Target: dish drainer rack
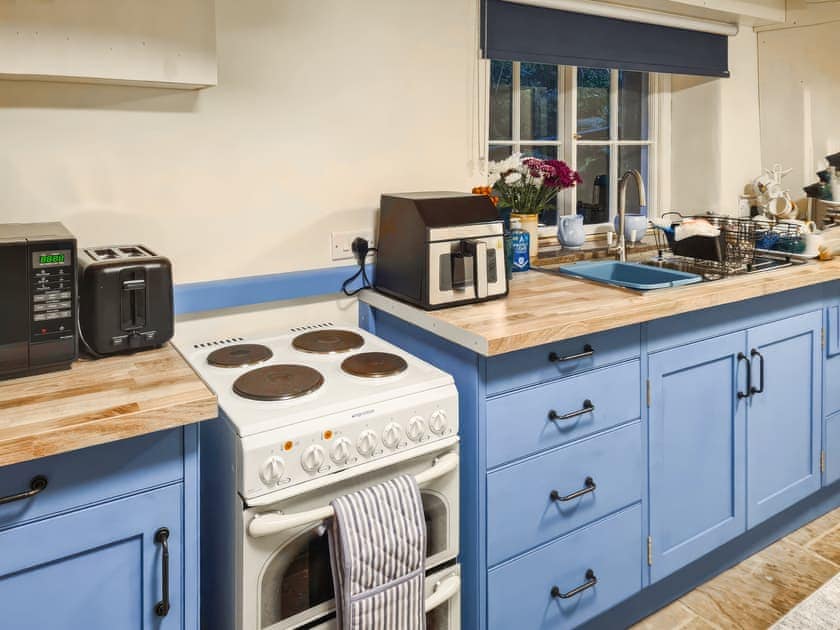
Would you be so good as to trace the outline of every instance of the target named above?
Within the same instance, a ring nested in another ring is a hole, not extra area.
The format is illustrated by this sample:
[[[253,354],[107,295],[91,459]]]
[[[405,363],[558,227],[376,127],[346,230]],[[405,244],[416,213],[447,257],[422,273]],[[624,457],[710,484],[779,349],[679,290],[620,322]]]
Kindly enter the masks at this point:
[[[657,248],[661,252],[669,248],[675,256],[687,259],[692,259],[695,265],[716,274],[727,275],[751,270],[756,260],[757,251],[764,249],[775,249],[780,254],[795,253],[803,243],[799,228],[796,224],[780,223],[715,215],[703,215],[687,216],[677,212],[664,213],[663,218],[674,216],[680,220],[672,222],[670,231],[659,229],[655,230]],[[718,237],[694,236],[677,241],[675,237],[675,229],[685,219],[696,219],[706,221],[720,230]]]

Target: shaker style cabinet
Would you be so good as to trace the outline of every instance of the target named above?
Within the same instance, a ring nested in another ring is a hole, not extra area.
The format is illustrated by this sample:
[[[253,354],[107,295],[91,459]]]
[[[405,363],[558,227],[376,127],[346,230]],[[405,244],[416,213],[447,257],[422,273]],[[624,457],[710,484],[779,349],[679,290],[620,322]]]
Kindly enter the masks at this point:
[[[183,572],[181,517],[181,486],[174,485],[0,532],[0,609],[3,617],[2,626],[19,630],[67,629],[108,630],[168,630],[182,627],[183,608],[181,587]]]
[[[746,400],[743,396],[748,386],[747,361],[741,349],[746,345],[744,333],[735,333],[652,354],[649,359],[650,396],[651,402],[649,411],[650,523],[652,554],[651,579],[656,581],[712,550],[743,532],[746,526],[745,501],[745,480]]]
[[[651,384],[650,429],[650,523],[653,557],[651,578],[656,581],[820,489],[821,407],[821,356],[822,312],[816,311],[649,355],[649,375]]]
[[[822,407],[821,354],[822,311],[810,313],[750,329],[747,336],[750,359],[752,363],[752,388],[748,403],[747,445],[748,479],[747,495],[748,527],[752,527],[799,501],[820,488],[820,460]]]

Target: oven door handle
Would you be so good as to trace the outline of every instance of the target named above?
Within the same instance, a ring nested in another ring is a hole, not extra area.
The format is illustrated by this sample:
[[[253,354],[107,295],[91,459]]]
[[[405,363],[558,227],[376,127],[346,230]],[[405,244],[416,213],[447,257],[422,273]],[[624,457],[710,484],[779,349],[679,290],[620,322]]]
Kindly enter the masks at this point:
[[[461,581],[459,575],[455,574],[447,577],[435,584],[432,594],[425,599],[424,612],[428,613],[454,597],[460,590]]]
[[[323,507],[299,513],[287,514],[277,511],[263,513],[255,515],[248,525],[248,532],[250,536],[256,538],[271,535],[311,523],[325,520],[335,516],[332,506]],[[455,453],[448,453],[435,459],[431,467],[415,476],[416,483],[420,486],[442,477],[456,469],[459,462],[459,455]]]

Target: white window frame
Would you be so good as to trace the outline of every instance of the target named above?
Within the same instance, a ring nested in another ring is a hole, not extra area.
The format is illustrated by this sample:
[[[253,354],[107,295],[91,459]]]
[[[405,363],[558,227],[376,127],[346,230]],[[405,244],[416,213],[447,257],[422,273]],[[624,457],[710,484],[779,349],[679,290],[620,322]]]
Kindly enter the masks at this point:
[[[520,152],[521,146],[557,146],[557,157],[577,169],[577,146],[608,146],[610,150],[610,218],[617,214],[618,197],[617,193],[618,171],[618,149],[623,146],[648,146],[647,196],[649,217],[659,217],[670,199],[670,160],[670,76],[649,72],[648,109],[649,115],[648,140],[618,140],[619,92],[618,70],[611,70],[610,91],[610,140],[579,140],[577,134],[577,66],[558,66],[558,139],[554,141],[523,140],[518,137],[521,131],[520,62],[513,62],[512,75],[512,135],[514,139],[509,141],[490,140],[489,133],[490,60],[482,60],[486,66],[480,74],[485,84],[480,92],[485,102],[480,109],[484,113],[480,137],[483,138],[483,161],[486,166],[491,146],[510,146],[513,153]],[[577,208],[578,187],[574,187],[558,194],[558,216],[570,214]],[[585,231],[591,235],[613,231],[612,223],[588,224]],[[540,227],[540,236],[556,235],[556,225]]]

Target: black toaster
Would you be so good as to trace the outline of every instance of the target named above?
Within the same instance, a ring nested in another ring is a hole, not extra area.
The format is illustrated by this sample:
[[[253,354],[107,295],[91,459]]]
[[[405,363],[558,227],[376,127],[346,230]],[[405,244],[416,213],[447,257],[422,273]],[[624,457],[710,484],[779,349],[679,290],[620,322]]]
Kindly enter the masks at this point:
[[[167,258],[158,255],[142,245],[97,247],[80,249],[78,253],[79,297],[79,322],[80,340],[93,355],[106,355],[125,351],[157,347],[170,340],[174,331],[173,290],[171,263]]]

